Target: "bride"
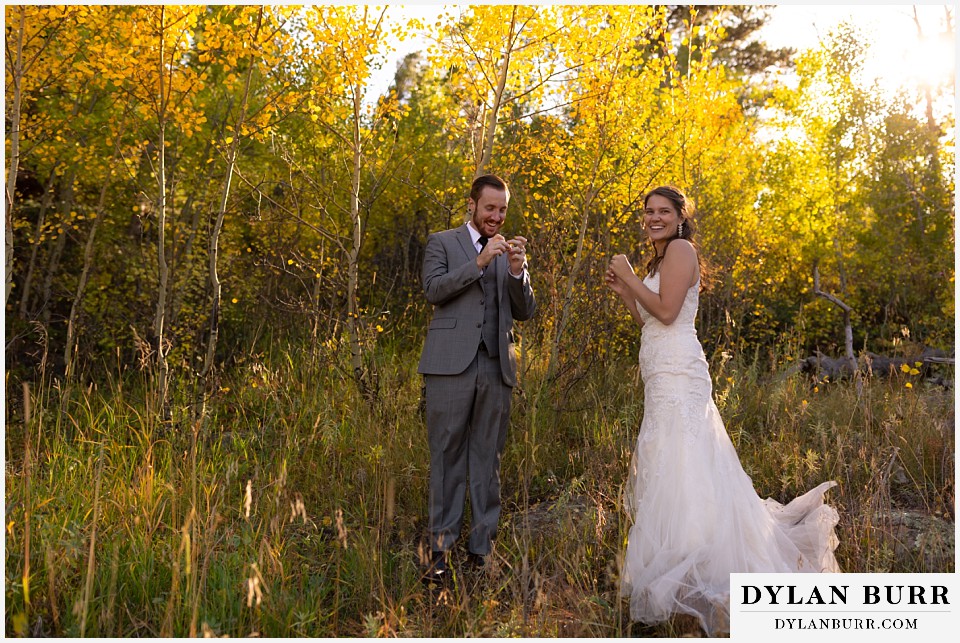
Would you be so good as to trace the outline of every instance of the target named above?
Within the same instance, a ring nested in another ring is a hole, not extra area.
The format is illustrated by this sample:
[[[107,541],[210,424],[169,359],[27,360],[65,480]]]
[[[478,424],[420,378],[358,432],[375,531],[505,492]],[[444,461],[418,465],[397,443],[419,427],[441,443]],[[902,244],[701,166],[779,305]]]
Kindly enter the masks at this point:
[[[664,186],[652,190],[644,199],[643,226],[654,250],[641,281],[624,255],[614,256],[606,273],[606,284],[620,296],[631,315],[642,327],[639,361],[644,384],[644,414],[625,490],[625,506],[633,520],[621,571],[621,595],[629,597],[631,619],[649,624],[664,621],[676,612],[696,616],[707,635],[729,631],[730,572],[839,572],[835,557],[837,512],[823,502],[823,494],[837,483],[825,482],[786,505],[757,496],[750,478],[744,471],[715,406],[707,364],[694,327],[700,281],[700,258],[691,240],[695,231],[691,204],[679,189]]]

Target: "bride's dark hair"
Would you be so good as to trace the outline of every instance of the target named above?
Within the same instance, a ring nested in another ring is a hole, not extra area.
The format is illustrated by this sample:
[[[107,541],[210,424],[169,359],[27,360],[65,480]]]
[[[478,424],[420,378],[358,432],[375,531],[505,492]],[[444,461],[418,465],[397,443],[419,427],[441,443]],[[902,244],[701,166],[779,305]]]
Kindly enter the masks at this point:
[[[694,239],[696,231],[696,223],[694,219],[694,206],[692,202],[679,188],[667,185],[655,188],[644,196],[644,211],[650,198],[655,195],[663,197],[669,200],[675,208],[683,225],[681,234],[672,236],[664,247],[664,254],[658,254],[655,246],[651,243],[652,254],[646,265],[646,272],[651,275],[656,274],[662,261],[669,243],[678,238],[686,239],[693,245],[696,251],[700,270],[701,284],[705,284],[706,276],[705,265],[698,245]]]

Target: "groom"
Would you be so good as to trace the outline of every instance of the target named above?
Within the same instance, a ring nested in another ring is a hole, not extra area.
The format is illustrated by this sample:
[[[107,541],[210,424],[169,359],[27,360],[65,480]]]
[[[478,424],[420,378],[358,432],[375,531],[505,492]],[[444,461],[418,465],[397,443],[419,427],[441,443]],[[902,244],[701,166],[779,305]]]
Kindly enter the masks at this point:
[[[422,277],[426,297],[434,308],[418,370],[425,378],[426,420],[430,453],[429,516],[431,559],[424,581],[442,581],[447,575],[447,554],[460,534],[468,474],[472,520],[468,543],[468,559],[479,568],[491,550],[500,512],[500,460],[507,434],[512,389],[516,384],[516,359],[512,329],[514,320],[527,320],[533,315],[536,305],[527,268],[524,237],[507,240],[500,233],[510,196],[507,184],[497,176],[487,174],[474,179],[468,202],[468,222],[460,227],[431,234],[427,240]]]

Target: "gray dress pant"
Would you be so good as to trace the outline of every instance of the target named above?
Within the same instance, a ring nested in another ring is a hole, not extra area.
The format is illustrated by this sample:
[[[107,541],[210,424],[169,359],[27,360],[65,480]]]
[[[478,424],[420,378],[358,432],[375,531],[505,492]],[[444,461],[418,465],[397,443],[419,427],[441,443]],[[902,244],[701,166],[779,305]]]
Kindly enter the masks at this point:
[[[426,422],[430,455],[429,508],[429,531],[432,551],[448,551],[459,536],[463,517],[466,486],[469,477],[472,522],[468,543],[469,552],[482,555],[490,553],[500,513],[500,461],[506,438],[510,412],[512,388],[503,382],[499,359],[480,349],[470,366],[459,375],[425,375],[426,399]]]

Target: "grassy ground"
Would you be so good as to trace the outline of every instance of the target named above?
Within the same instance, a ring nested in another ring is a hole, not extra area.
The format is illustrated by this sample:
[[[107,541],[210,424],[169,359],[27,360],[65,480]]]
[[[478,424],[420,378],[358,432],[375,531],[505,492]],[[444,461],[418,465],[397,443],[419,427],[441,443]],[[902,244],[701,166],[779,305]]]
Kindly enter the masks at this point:
[[[376,364],[378,394],[373,404],[324,360],[293,349],[264,358],[248,357],[230,370],[206,401],[206,420],[200,422],[193,383],[174,382],[170,424],[160,424],[148,372],[111,373],[100,384],[65,392],[49,386],[31,387],[31,409],[23,408],[20,384],[7,378],[5,567],[6,635],[125,636],[193,635],[336,636],[678,636],[698,629],[685,618],[647,628],[630,622],[617,592],[618,561],[628,526],[618,501],[642,413],[642,391],[635,385],[635,364],[610,365],[560,392],[544,385],[530,372],[516,398],[511,431],[503,464],[504,511],[494,557],[485,576],[459,569],[463,552],[455,552],[456,581],[444,590],[426,590],[419,581],[426,512],[428,457],[414,357],[390,355]],[[739,453],[761,496],[784,501],[828,478],[841,483],[828,497],[840,513],[838,560],[850,572],[953,572],[954,395],[905,372],[897,379],[815,384],[801,376],[764,375],[756,364],[717,359],[712,366],[716,400]]]

